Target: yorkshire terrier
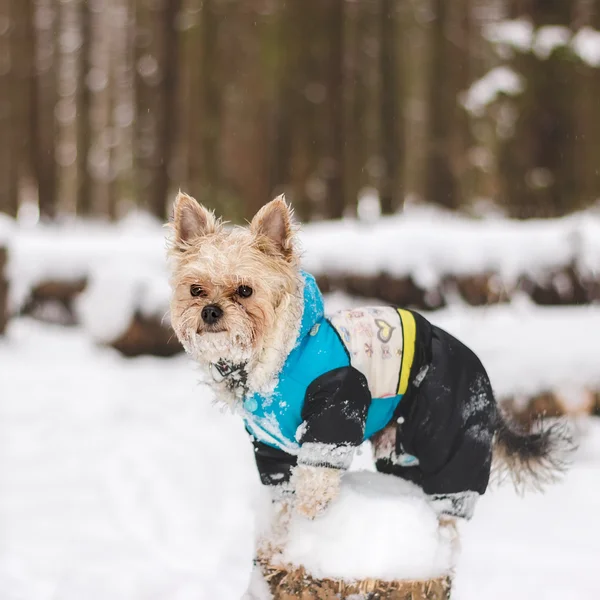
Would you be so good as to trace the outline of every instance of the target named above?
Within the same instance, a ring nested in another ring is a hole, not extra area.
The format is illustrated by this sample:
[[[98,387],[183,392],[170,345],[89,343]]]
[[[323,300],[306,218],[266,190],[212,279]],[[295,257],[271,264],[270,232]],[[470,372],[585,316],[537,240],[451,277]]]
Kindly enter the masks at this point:
[[[421,487],[441,519],[470,518],[477,498],[486,491],[491,471],[508,473],[517,484],[540,484],[553,479],[565,466],[563,450],[570,444],[562,426],[541,424],[532,432],[519,431],[498,409],[487,373],[478,357],[465,345],[412,310],[388,306],[369,307],[342,311],[325,318],[322,297],[314,278],[301,269],[292,210],[281,196],[262,207],[247,227],[227,227],[214,214],[181,192],[175,202],[169,255],[172,269],[171,321],[183,348],[199,363],[218,396],[241,413],[255,449],[256,462],[262,483],[287,493],[294,511],[313,519],[338,493],[341,473],[350,466],[354,451],[366,440],[371,440],[377,470],[409,480]]]

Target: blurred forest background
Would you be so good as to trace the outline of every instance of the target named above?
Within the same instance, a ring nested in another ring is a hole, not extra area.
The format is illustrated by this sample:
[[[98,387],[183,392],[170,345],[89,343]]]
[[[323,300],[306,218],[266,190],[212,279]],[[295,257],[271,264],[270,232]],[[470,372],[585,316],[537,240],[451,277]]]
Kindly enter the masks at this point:
[[[0,0],[0,210],[15,216],[21,208],[50,221],[72,215],[118,218],[135,206],[148,210],[161,219],[167,218],[169,200],[179,187],[233,219],[247,218],[276,193],[286,192],[304,221],[355,214],[359,196],[375,189],[384,215],[402,210],[404,202],[416,199],[473,213],[492,208],[518,218],[559,216],[594,204],[600,193],[600,0],[47,0]]]

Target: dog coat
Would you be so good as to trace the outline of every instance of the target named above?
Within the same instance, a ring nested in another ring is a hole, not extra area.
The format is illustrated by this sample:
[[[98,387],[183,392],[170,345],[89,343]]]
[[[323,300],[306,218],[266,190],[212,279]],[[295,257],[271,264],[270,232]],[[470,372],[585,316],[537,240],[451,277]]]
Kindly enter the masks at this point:
[[[391,420],[407,389],[415,365],[416,325],[415,315],[411,311],[389,307],[373,307],[341,311],[326,319],[324,313],[322,296],[313,277],[304,273],[304,303],[301,324],[295,346],[283,365],[274,391],[267,395],[254,394],[244,399],[243,414],[247,429],[257,441],[292,454],[301,454],[312,462],[344,468],[348,466],[352,449],[385,427]],[[333,395],[337,401],[324,414],[320,409],[330,403]]]
[[[322,297],[312,276],[304,274],[304,307],[296,344],[284,363],[273,392],[265,395],[253,394],[243,400],[243,415],[247,429],[253,438],[257,466],[263,485],[279,485],[289,480],[293,465],[300,464],[344,469],[349,467],[355,448],[390,424],[395,428],[395,445],[387,455],[376,459],[377,470],[407,479],[421,487],[439,513],[470,519],[477,496],[485,492],[490,477],[493,437],[498,421],[497,407],[487,373],[476,355],[462,343],[415,312],[391,307],[371,307],[342,311],[325,318]]]

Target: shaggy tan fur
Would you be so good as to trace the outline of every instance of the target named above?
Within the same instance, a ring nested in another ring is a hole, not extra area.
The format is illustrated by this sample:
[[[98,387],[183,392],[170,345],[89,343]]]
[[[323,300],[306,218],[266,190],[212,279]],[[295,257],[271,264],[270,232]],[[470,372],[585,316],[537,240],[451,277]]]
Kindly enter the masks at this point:
[[[273,387],[275,378],[294,343],[302,314],[301,280],[294,243],[293,213],[281,196],[262,208],[247,227],[228,227],[187,194],[179,193],[175,203],[169,252],[172,291],[171,318],[174,330],[188,353],[209,373],[209,366],[222,359],[237,363],[247,363],[248,391],[265,392]],[[210,304],[218,304],[225,313],[215,325],[206,325],[201,318],[201,309]],[[219,398],[230,403],[238,399],[223,383],[214,382]],[[237,291],[243,285],[252,288],[252,295],[245,299]],[[191,286],[198,286],[202,291],[200,296],[191,296]]]
[[[292,487],[295,491],[295,508],[298,513],[308,518],[313,519],[320,515],[334,498],[338,496],[341,480],[341,471],[337,469],[305,465],[299,465],[294,468],[291,480]]]

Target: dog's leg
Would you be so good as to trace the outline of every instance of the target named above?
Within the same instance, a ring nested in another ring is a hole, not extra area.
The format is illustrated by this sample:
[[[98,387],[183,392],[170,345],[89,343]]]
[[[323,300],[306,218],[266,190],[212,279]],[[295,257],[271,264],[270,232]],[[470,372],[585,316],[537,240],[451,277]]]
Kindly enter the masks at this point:
[[[313,519],[321,514],[338,494],[341,480],[341,470],[333,468],[307,465],[298,465],[293,470],[291,481],[295,494],[295,508],[296,512],[307,518]]]
[[[375,461],[382,460],[388,460],[393,462],[395,454],[397,429],[395,423],[386,427],[371,438],[373,453],[373,457]]]

